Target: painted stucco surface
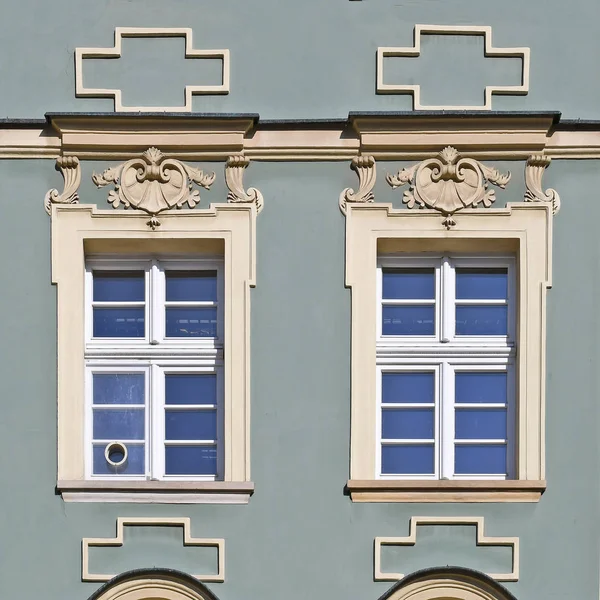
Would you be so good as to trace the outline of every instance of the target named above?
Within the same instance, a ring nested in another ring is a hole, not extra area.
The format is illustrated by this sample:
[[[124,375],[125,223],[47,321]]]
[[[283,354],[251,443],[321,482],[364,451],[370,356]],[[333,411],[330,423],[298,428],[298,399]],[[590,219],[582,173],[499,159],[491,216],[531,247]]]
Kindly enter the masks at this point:
[[[593,118],[599,116],[600,91],[596,57],[600,56],[600,37],[596,36],[600,4],[589,0],[526,2],[511,0],[495,3],[472,0],[399,0],[327,0],[265,0],[259,1],[180,0],[166,4],[159,0],[25,0],[5,3],[0,28],[3,52],[0,62],[0,116],[36,118],[48,111],[112,111],[111,99],[75,99],[73,50],[77,47],[112,47],[115,27],[192,27],[195,48],[231,50],[231,93],[227,96],[202,96],[194,98],[193,109],[198,112],[259,112],[262,118],[344,118],[350,110],[404,110],[412,108],[410,96],[375,95],[375,53],[378,46],[412,46],[414,24],[492,26],[495,47],[531,47],[531,90],[528,96],[494,98],[495,110],[560,110],[567,118]],[[484,84],[519,84],[515,59],[483,61],[480,38],[435,38],[425,42],[418,70],[410,60],[391,59],[389,76],[396,82],[398,77],[423,85],[424,103],[482,103]],[[183,40],[127,40],[121,60],[109,64],[84,66],[85,84],[124,88],[126,104],[140,100],[151,105],[159,101],[183,103],[183,83],[218,83],[218,68],[204,60],[183,66]]]
[[[0,271],[2,278],[0,340],[3,413],[0,422],[0,463],[4,493],[0,502],[0,597],[84,600],[99,586],[80,582],[81,537],[114,537],[116,516],[190,516],[194,536],[226,538],[226,582],[209,586],[223,600],[288,598],[377,599],[392,583],[373,583],[373,537],[404,536],[412,515],[485,516],[486,535],[519,536],[521,544],[521,578],[507,586],[519,600],[597,598],[599,556],[597,407],[600,325],[595,318],[600,276],[598,237],[594,225],[600,217],[600,207],[594,194],[600,183],[600,167],[596,161],[554,161],[544,183],[560,190],[564,206],[555,220],[554,255],[554,288],[548,292],[547,473],[548,489],[538,504],[354,504],[342,493],[349,471],[350,292],[344,287],[344,221],[337,204],[339,190],[356,183],[347,163],[252,164],[247,176],[265,195],[265,207],[257,222],[257,286],[252,292],[252,477],[257,489],[248,506],[174,505],[65,504],[54,492],[56,469],[56,293],[50,282],[50,223],[41,203],[44,193],[59,182],[50,160],[0,161]],[[472,528],[423,532],[422,544],[402,551],[403,569],[446,564],[452,547],[464,566],[477,569],[506,568],[506,554],[486,554],[474,546]],[[123,552],[122,566],[159,566],[160,549],[166,552],[180,548],[177,535],[151,528],[116,552]],[[95,201],[104,209],[106,192],[94,190],[88,175],[111,163],[85,164],[82,201]],[[498,197],[522,198],[522,163],[493,163],[514,170],[515,184]],[[376,189],[378,200],[400,202],[401,194],[381,185]],[[224,198],[222,183],[203,195],[203,205]],[[99,570],[119,564],[118,554],[92,564]],[[198,555],[199,566],[211,566],[210,555]],[[185,555],[177,565],[188,571],[190,559]],[[392,554],[385,565],[400,567]],[[382,173],[395,164],[381,164]]]

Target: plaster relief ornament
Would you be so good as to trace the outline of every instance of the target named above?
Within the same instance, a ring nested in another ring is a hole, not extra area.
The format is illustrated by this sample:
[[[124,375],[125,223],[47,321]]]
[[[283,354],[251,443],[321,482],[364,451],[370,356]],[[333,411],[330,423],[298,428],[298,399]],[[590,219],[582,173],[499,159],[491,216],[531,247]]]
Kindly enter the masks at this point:
[[[345,216],[348,203],[365,203],[374,201],[374,195],[373,190],[376,180],[376,165],[374,156],[364,155],[353,157],[350,167],[357,173],[359,180],[359,187],[356,192],[351,188],[344,189],[340,195],[339,200],[339,205],[342,212]]]
[[[525,176],[526,190],[524,200],[531,202],[547,202],[551,203],[553,216],[560,210],[560,197],[556,190],[549,188],[544,192],[542,186],[542,178],[546,168],[550,165],[551,158],[543,155],[532,155],[527,160],[525,168]]]
[[[61,171],[64,181],[64,188],[62,194],[56,189],[52,189],[47,192],[44,199],[44,206],[47,213],[51,215],[51,208],[52,204],[75,204],[79,203],[79,198],[78,191],[81,180],[81,169],[79,159],[74,156],[59,156],[56,161],[56,169]]]
[[[387,175],[386,180],[393,189],[409,183],[409,189],[403,194],[403,202],[411,210],[416,204],[420,208],[429,208],[441,212],[444,217],[443,224],[448,230],[457,224],[452,215],[465,208],[474,208],[481,204],[487,208],[496,200],[495,191],[488,189],[490,183],[504,189],[510,180],[511,173],[503,174],[496,169],[489,167],[474,159],[462,157],[454,147],[446,147],[434,157],[425,160],[407,169],[403,169],[395,175]]]
[[[121,203],[126,208],[132,208],[144,211],[152,217],[147,223],[154,231],[160,224],[157,214],[175,207],[180,209],[186,204],[193,209],[200,201],[200,191],[194,188],[193,183],[208,190],[215,179],[215,173],[207,174],[178,160],[166,158],[159,149],[152,147],[145,151],[139,158],[135,158],[115,167],[106,169],[101,175],[94,173],[92,179],[95,185],[99,188],[115,183],[115,188],[108,193],[108,202],[116,209]]]
[[[228,202],[233,203],[255,203],[258,212],[261,212],[264,202],[263,194],[255,188],[251,187],[245,192],[243,185],[243,177],[245,169],[248,167],[250,160],[242,155],[235,155],[228,158],[225,167],[225,181],[229,191],[227,197]]]

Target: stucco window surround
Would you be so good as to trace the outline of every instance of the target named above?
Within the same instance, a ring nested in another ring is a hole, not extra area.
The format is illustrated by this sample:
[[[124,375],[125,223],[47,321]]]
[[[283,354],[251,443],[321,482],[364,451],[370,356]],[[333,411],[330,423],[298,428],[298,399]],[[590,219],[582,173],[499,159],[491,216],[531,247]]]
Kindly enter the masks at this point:
[[[351,452],[350,479],[346,484],[352,500],[361,502],[480,501],[538,501],[545,487],[545,342],[546,290],[551,286],[552,206],[546,202],[509,203],[505,209],[467,209],[460,212],[459,224],[447,229],[440,226],[440,214],[432,210],[413,211],[393,208],[390,204],[348,203],[346,207],[346,284],[351,290],[352,305],[351,344]],[[377,372],[376,365],[377,314],[377,260],[380,255],[403,253],[426,252],[485,254],[501,253],[515,255],[517,276],[517,302],[516,413],[516,479],[497,481],[449,481],[381,480],[376,477],[376,451]]]
[[[98,210],[94,205],[52,204],[52,281],[57,287],[58,323],[58,488],[66,501],[245,502],[254,489],[250,479],[249,434],[250,411],[249,348],[250,287],[255,284],[255,225],[257,209],[254,203],[212,204],[208,209],[168,211],[160,215],[160,231],[153,231],[148,225],[148,216],[139,212]],[[224,273],[224,399],[224,475],[222,481],[86,481],[84,465],[84,412],[85,270],[86,256],[96,254],[123,256],[160,254],[169,255],[222,256]]]

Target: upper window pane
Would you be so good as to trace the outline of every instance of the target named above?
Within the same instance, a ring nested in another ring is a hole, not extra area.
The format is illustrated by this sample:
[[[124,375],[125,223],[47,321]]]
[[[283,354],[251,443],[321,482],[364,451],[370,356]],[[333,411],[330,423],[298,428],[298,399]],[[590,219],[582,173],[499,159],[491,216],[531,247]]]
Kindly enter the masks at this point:
[[[213,270],[211,271],[186,271],[173,270],[165,272],[166,280],[166,301],[210,301],[215,302],[217,299],[217,272]]]
[[[166,309],[166,337],[217,337],[217,309],[211,307],[203,308],[170,307]]]
[[[435,309],[434,305],[396,305],[388,306],[384,305],[382,311],[382,335],[415,336],[433,336],[435,333]]]
[[[435,272],[434,268],[392,268],[392,269],[382,269],[382,291],[383,299],[435,299]]]
[[[507,335],[508,331],[508,311],[506,305],[456,305],[456,335],[475,336],[498,335]]]
[[[94,307],[93,312],[93,337],[121,338],[143,338],[145,335],[145,307],[133,308],[120,307],[116,308]]]
[[[435,376],[435,372],[384,372],[382,375],[382,403],[434,403],[434,396]]]
[[[145,299],[145,275],[144,271],[99,271],[93,270],[93,300],[100,302],[143,302]]]
[[[489,299],[507,299],[508,281],[508,273],[506,268],[456,268],[456,299],[474,299],[478,300]]]

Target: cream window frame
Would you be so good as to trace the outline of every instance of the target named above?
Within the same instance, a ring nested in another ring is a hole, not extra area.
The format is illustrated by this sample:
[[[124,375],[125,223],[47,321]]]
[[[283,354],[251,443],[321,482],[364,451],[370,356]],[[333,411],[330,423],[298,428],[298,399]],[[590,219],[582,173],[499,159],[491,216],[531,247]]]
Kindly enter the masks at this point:
[[[349,204],[346,217],[346,286],[351,289],[351,431],[350,476],[347,489],[352,500],[365,502],[480,501],[538,501],[545,487],[545,393],[546,289],[551,287],[552,259],[552,207],[545,203],[513,203],[503,209],[461,210],[459,225],[448,231],[441,226],[439,213],[432,210],[412,211],[394,208],[389,204]],[[491,481],[471,480],[450,481],[384,480],[377,478],[377,349],[378,317],[377,272],[378,256],[400,252],[410,255],[426,252],[456,254],[463,253],[489,255],[493,253],[514,255],[516,263],[516,336],[519,350],[515,359],[516,385],[516,479]]]
[[[160,231],[152,231],[147,224],[147,216],[134,212],[98,210],[95,205],[52,205],[52,281],[57,287],[57,327],[58,478],[57,487],[65,501],[151,502],[247,502],[253,490],[250,474],[250,290],[255,284],[255,241],[256,207],[252,204],[214,204],[208,209],[185,210],[162,213]],[[93,481],[85,477],[85,365],[86,319],[85,284],[86,258],[97,254],[119,256],[138,256],[145,259],[149,254],[191,256],[223,256],[223,481]]]

